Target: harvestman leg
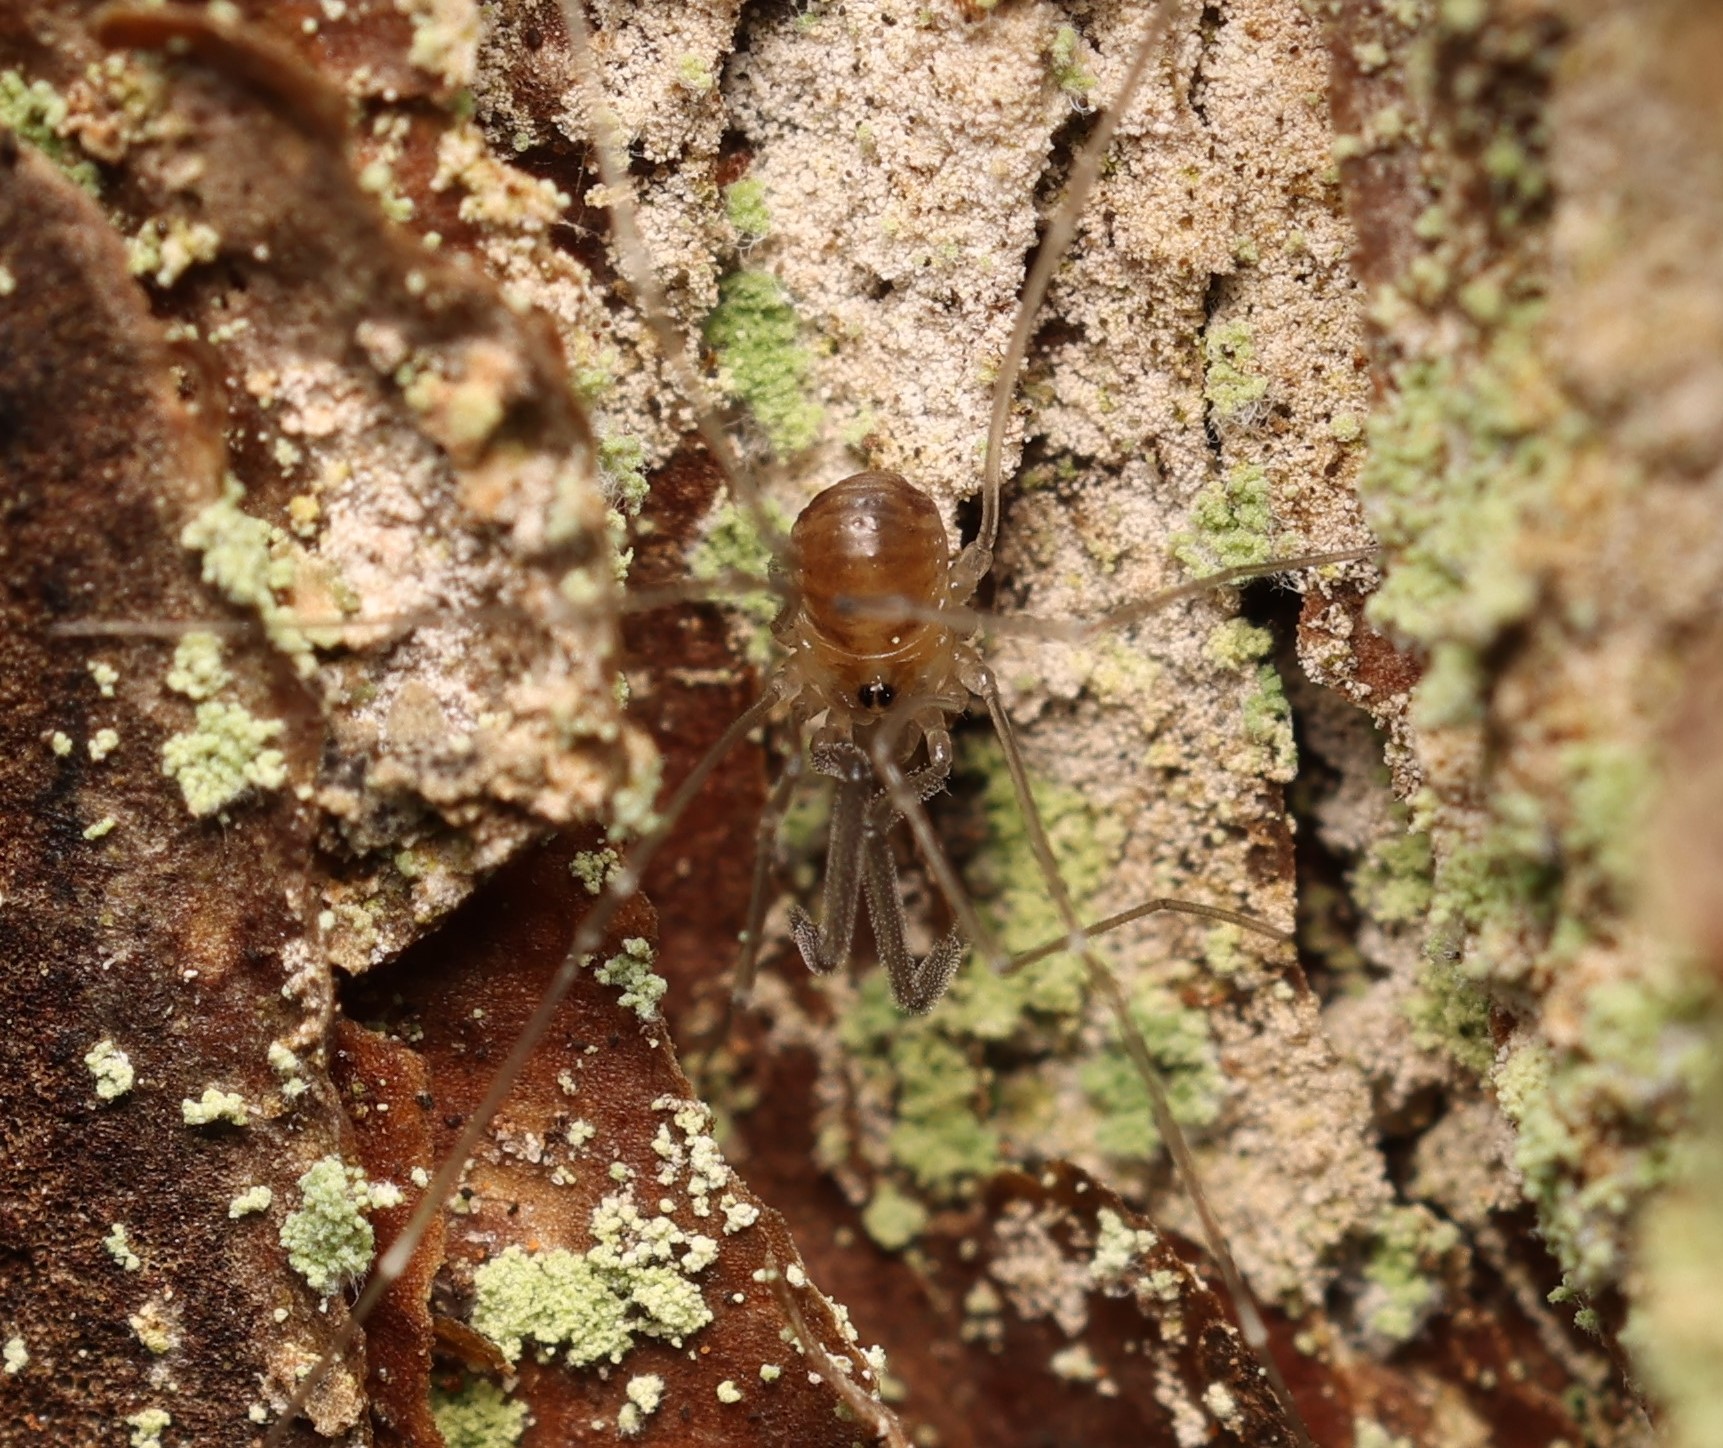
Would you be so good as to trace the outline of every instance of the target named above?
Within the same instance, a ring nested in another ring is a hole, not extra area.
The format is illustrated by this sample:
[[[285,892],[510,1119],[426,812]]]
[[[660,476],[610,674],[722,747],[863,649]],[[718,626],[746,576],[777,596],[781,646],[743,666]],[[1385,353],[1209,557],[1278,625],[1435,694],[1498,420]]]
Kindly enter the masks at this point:
[[[799,747],[785,762],[782,772],[769,794],[756,830],[756,854],[741,953],[732,985],[731,1000],[733,1005],[745,1002],[750,994],[755,976],[777,834],[801,777],[803,752]],[[728,1034],[729,1016],[726,1012],[724,1035]]]
[[[1301,1448],[1315,1448],[1290,1391],[1269,1349],[1267,1328],[1233,1257],[1225,1235],[1204,1192],[1190,1145],[1173,1115],[1164,1078],[1156,1066],[1115,973],[1107,966],[1078,917],[1057,865],[1029,784],[1018,742],[991,671],[984,668],[964,682],[983,699],[1002,746],[1013,788],[1041,873],[1069,935],[1065,946],[1084,960],[1090,984],[1112,1013],[1129,1056],[1148,1090],[1151,1113],[1201,1221],[1206,1242],[1237,1312],[1244,1337],[1254,1352]]]
[[[787,697],[782,679],[769,679],[761,697],[731,723],[677,789],[653,828],[629,849],[624,860],[582,918],[571,945],[509,1053],[499,1065],[481,1102],[467,1117],[458,1138],[422,1191],[418,1204],[390,1247],[376,1259],[365,1287],[322,1357],[300,1380],[290,1400],[265,1437],[265,1448],[279,1448],[334,1364],[345,1356],[370,1314],[406,1270],[423,1237],[456,1188],[467,1163],[578,979],[585,958],[598,948],[618,910],[637,893],[644,870],[668,841],[681,817],[718,765]]]

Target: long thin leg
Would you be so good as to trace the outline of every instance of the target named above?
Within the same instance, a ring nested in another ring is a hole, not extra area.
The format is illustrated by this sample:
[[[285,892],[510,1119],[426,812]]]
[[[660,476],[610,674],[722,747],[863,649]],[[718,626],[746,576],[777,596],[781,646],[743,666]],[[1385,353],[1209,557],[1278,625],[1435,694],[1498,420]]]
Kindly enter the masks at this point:
[[[803,753],[799,748],[785,765],[766,802],[756,832],[756,855],[745,927],[731,988],[731,1009],[745,1004],[751,993],[757,967],[759,947],[778,831],[801,777]],[[730,1015],[727,1009],[724,1029],[719,1038],[727,1037]]]
[[[1084,928],[1084,933],[1091,938],[1114,930],[1155,913],[1179,913],[1236,925],[1279,943],[1287,943],[1295,939],[1292,935],[1250,915],[1220,907],[1166,897],[1157,897],[1105,918]],[[1003,973],[1011,974],[1052,955],[1066,951],[1069,945],[1068,938],[1061,938],[1014,955]]]
[[[1034,855],[1069,936],[1064,946],[1084,959],[1090,983],[1112,1013],[1126,1049],[1146,1089],[1154,1122],[1174,1161],[1177,1171],[1202,1225],[1205,1243],[1236,1309],[1244,1337],[1254,1353],[1300,1448],[1315,1448],[1290,1391],[1270,1352],[1266,1327],[1203,1188],[1190,1145],[1172,1113],[1166,1085],[1154,1061],[1114,972],[1107,966],[1077,918],[1073,902],[1057,865],[1029,785],[1020,749],[991,671],[983,669],[965,683],[984,700],[1000,742]]]
[[[1003,442],[1019,372],[1027,351],[1035,320],[1053,276],[1073,240],[1082,211],[1098,177],[1114,135],[1166,33],[1172,6],[1169,0],[1155,4],[1122,85],[1113,102],[1100,117],[1073,164],[1064,196],[1049,224],[1023,288],[1014,329],[995,378],[994,399],[983,472],[982,517],[977,539],[978,546],[989,559],[998,537]]]
[[[824,1379],[849,1406],[857,1420],[873,1425],[876,1440],[892,1448],[910,1448],[901,1426],[891,1409],[865,1392],[849,1373],[840,1366],[809,1328],[800,1306],[769,1252],[765,1262],[764,1277],[788,1324],[795,1342]]]
[[[783,558],[788,544],[774,524],[752,477],[741,467],[730,440],[709,400],[678,328],[671,319],[665,297],[640,234],[632,185],[613,122],[593,65],[584,10],[578,0],[563,0],[561,8],[569,38],[577,84],[584,97],[600,176],[604,184],[618,258],[627,279],[640,300],[642,314],[685,402],[691,407],[699,434],[730,490],[776,558]]]
[[[1124,606],[1089,619],[1053,620],[1018,614],[998,615],[960,607],[943,607],[901,597],[860,599],[844,596],[835,600],[838,611],[856,616],[941,622],[955,631],[1019,636],[1080,644],[1144,618],[1180,600],[1252,580],[1324,566],[1377,560],[1381,550],[1370,547],[1291,556],[1255,564],[1235,566],[1151,592]]]
[[[301,1380],[288,1405],[265,1437],[265,1448],[278,1448],[334,1363],[345,1355],[367,1318],[405,1270],[427,1230],[454,1191],[470,1157],[571,990],[586,956],[597,948],[616,913],[637,892],[646,867],[670,837],[680,819],[718,765],[787,696],[784,684],[774,677],[760,699],[730,725],[677,789],[654,827],[633,846],[581,922],[565,958],[553,976],[532,1016],[497,1070],[483,1099],[468,1117],[454,1146],[435,1172],[402,1232],[374,1264],[368,1283],[324,1355]]]

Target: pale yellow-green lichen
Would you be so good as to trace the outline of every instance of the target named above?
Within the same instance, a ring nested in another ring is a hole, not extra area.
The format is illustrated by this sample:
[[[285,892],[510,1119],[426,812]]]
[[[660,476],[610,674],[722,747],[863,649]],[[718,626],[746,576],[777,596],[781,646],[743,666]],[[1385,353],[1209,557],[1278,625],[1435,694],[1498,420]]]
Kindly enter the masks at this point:
[[[1204,395],[1217,421],[1249,424],[1262,412],[1269,388],[1268,379],[1249,370],[1256,354],[1249,326],[1235,322],[1211,327],[1204,339],[1205,372]]]
[[[641,938],[632,937],[624,940],[622,952],[600,965],[594,973],[599,982],[623,987],[619,1004],[626,1008],[632,1008],[643,1021],[654,1019],[657,1014],[657,1005],[669,987],[667,982],[651,970],[655,954],[649,942]]]
[[[431,1409],[446,1448],[514,1448],[525,1429],[529,1411],[527,1403],[510,1399],[494,1382],[481,1378],[468,1381],[455,1393],[434,1385],[431,1394]]]
[[[103,1038],[84,1055],[84,1063],[96,1080],[95,1090],[98,1097],[104,1101],[116,1100],[130,1091],[135,1083],[135,1073],[129,1058],[110,1038]]]
[[[776,451],[783,456],[801,451],[815,442],[824,413],[810,390],[811,360],[800,339],[800,324],[780,283],[767,272],[745,271],[729,275],[720,285],[720,302],[706,322],[706,338],[716,351],[732,392],[746,404]]]
[[[645,1427],[645,1419],[657,1411],[663,1398],[665,1387],[663,1378],[657,1374],[641,1374],[631,1378],[625,1389],[628,1400],[618,1412],[617,1423],[619,1432],[624,1436],[636,1436]]]
[[[299,1178],[300,1205],[285,1218],[278,1236],[291,1264],[313,1289],[327,1294],[360,1275],[370,1266],[375,1244],[374,1231],[365,1214],[373,1209],[398,1205],[402,1194],[392,1183],[370,1183],[362,1168],[345,1164],[338,1156],[328,1155],[315,1163]]]
[[[109,726],[97,731],[88,741],[87,748],[92,762],[103,762],[120,744],[120,737],[117,731]]]
[[[770,232],[770,218],[764,185],[755,178],[745,177],[724,188],[725,215],[739,234],[748,239],[760,239]]]
[[[83,832],[83,838],[87,841],[95,841],[105,837],[117,826],[117,818],[112,815],[107,815],[87,826]]]
[[[1409,1342],[1439,1302],[1440,1280],[1437,1269],[1443,1257],[1461,1243],[1460,1229],[1452,1223],[1441,1220],[1423,1205],[1395,1206],[1384,1213],[1377,1223],[1377,1237],[1363,1271],[1369,1286],[1359,1305],[1367,1330],[1390,1343]]]
[[[16,1376],[28,1365],[30,1357],[25,1340],[20,1335],[13,1335],[7,1339],[0,1349],[0,1370],[7,1376]]]
[[[167,687],[196,701],[210,700],[231,682],[231,675],[223,664],[223,644],[215,634],[204,632],[193,632],[184,636],[176,646],[171,667],[165,679]]]
[[[179,783],[186,806],[195,817],[203,818],[222,812],[252,789],[271,790],[280,788],[288,780],[285,755],[270,743],[286,731],[282,721],[258,719],[241,705],[210,701],[198,705],[195,731],[172,735],[162,747],[162,772]]]
[[[102,1245],[113,1259],[124,1271],[133,1272],[140,1270],[143,1263],[132,1247],[126,1226],[122,1223],[114,1223],[108,1235],[102,1239]]]
[[[94,164],[79,157],[65,133],[69,110],[67,103],[45,80],[27,82],[18,70],[0,71],[0,126],[13,132],[40,151],[74,182],[91,195],[99,195],[100,179]]]
[[[180,1343],[180,1334],[173,1316],[161,1300],[152,1298],[141,1306],[138,1311],[129,1315],[128,1322],[141,1345],[154,1355],[161,1356],[175,1349]]]
[[[669,1216],[641,1214],[626,1191],[604,1199],[591,1215],[594,1246],[583,1255],[560,1249],[530,1255],[514,1245],[476,1270],[472,1326],[492,1340],[512,1363],[529,1339],[549,1348],[564,1348],[571,1366],[622,1361],[638,1333],[679,1343],[713,1319],[697,1284],[687,1278],[712,1261],[712,1251],[701,1251],[702,1238],[684,1233]]]
[[[882,1179],[876,1186],[872,1197],[861,1215],[864,1228],[879,1245],[889,1251],[897,1251],[909,1245],[924,1230],[930,1214],[920,1201],[904,1192],[888,1179]]]
[[[232,602],[255,611],[273,644],[291,657],[302,675],[313,668],[310,639],[295,624],[292,612],[281,605],[276,594],[292,586],[296,574],[294,544],[284,531],[246,512],[239,506],[245,492],[236,480],[229,478],[221,498],[205,507],[180,532],[181,545],[202,554],[201,579],[217,588]]]
[[[221,238],[214,228],[203,222],[192,222],[176,217],[164,224],[154,218],[146,219],[137,235],[128,243],[127,265],[133,275],[147,276],[161,287],[170,287],[193,265],[214,261],[220,252]]]
[[[597,850],[577,853],[570,862],[570,870],[580,881],[588,893],[595,896],[601,893],[605,885],[620,866],[621,858],[618,852],[610,847]]]
[[[775,555],[748,510],[728,501],[714,513],[699,542],[689,553],[688,566],[693,578],[703,581],[732,580],[738,587],[727,603],[751,624],[745,646],[747,657],[758,668],[771,660],[776,649],[769,628],[782,603],[767,581]],[[787,532],[788,519],[780,508],[769,504],[764,511],[772,528]],[[758,580],[762,587],[752,591],[746,587],[749,580]]]
[[[237,1093],[225,1091],[209,1085],[198,1100],[184,1099],[181,1104],[183,1119],[187,1126],[202,1126],[224,1121],[236,1126],[246,1126],[249,1120],[249,1111],[243,1096]]]
[[[268,1211],[273,1202],[273,1192],[267,1185],[256,1185],[235,1196],[229,1203],[228,1218],[236,1220],[246,1215]]]
[[[150,1407],[127,1416],[124,1421],[132,1430],[129,1441],[132,1448],[161,1448],[163,1434],[172,1422],[171,1413],[158,1407]]]
[[[1074,27],[1065,24],[1056,31],[1050,53],[1052,73],[1056,84],[1079,104],[1085,104],[1096,83],[1096,76],[1082,62],[1081,55],[1084,48],[1082,38]]]
[[[118,671],[110,664],[102,660],[90,660],[86,666],[102,698],[115,698],[115,686],[118,680]]]
[[[1100,1368],[1087,1344],[1078,1342],[1066,1346],[1053,1353],[1048,1362],[1049,1370],[1056,1376],[1069,1382],[1096,1382],[1101,1376]]]
[[[1089,1265],[1089,1275],[1092,1280],[1103,1283],[1115,1281],[1122,1276],[1135,1258],[1153,1249],[1160,1239],[1151,1229],[1133,1229],[1128,1227],[1116,1211],[1103,1206],[1097,1214],[1097,1237],[1094,1255]]]

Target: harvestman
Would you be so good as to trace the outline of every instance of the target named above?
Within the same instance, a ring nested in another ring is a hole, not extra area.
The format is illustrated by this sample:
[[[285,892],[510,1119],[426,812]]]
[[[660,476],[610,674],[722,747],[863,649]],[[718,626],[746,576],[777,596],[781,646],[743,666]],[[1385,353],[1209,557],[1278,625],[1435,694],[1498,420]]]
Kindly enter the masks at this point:
[[[1267,1333],[1201,1187],[1189,1146],[1170,1111],[1166,1090],[1117,980],[1092,943],[1094,936],[1154,912],[1177,912],[1225,921],[1280,940],[1284,933],[1242,913],[1175,899],[1154,899],[1086,928],[1079,920],[1031,794],[1019,745],[975,636],[985,627],[1079,642],[1138,620],[1178,599],[1261,576],[1372,558],[1369,549],[1314,554],[1234,568],[1162,590],[1090,622],[1066,624],[986,618],[966,606],[992,565],[999,526],[1003,442],[1019,372],[1045,291],[1070,242],[1111,140],[1166,32],[1171,0],[1154,8],[1118,94],[1084,144],[1023,289],[1012,336],[997,374],[983,475],[979,535],[953,556],[937,510],[926,494],[898,474],[864,471],[818,494],[797,519],[787,545],[777,537],[754,481],[739,465],[671,322],[639,234],[612,122],[601,105],[579,6],[564,4],[580,89],[588,98],[598,168],[608,194],[617,251],[665,359],[694,409],[697,429],[736,498],[772,546],[789,583],[789,599],[773,630],[788,655],[768,676],[759,699],[734,721],[676,790],[654,826],[627,854],[583,919],[563,963],[402,1232],[378,1261],[342,1329],[267,1436],[274,1445],[387,1290],[398,1279],[590,954],[714,769],[744,737],[774,716],[787,716],[798,738],[813,729],[809,755],[814,771],[836,780],[820,923],[793,911],[791,933],[809,968],[828,973],[846,965],[862,898],[896,1003],[914,1013],[932,1009],[948,986],[970,940],[995,969],[1014,969],[1063,948],[1083,959],[1091,984],[1114,1017],[1244,1330],[1298,1442],[1311,1443],[1288,1389],[1266,1348]],[[951,720],[979,701],[997,733],[1038,868],[1066,932],[1065,938],[1008,962],[973,906],[936,837],[923,803],[944,787],[952,766]],[[903,818],[958,922],[923,960],[910,954],[888,832]],[[770,846],[800,772],[792,767],[781,777],[764,811],[747,928],[732,994],[744,999],[753,979],[769,869]]]

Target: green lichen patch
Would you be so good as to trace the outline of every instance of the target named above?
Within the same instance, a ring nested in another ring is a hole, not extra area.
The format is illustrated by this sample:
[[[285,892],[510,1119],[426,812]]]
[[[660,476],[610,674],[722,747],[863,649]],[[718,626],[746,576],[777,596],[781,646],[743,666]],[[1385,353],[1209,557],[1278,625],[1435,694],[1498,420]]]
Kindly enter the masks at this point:
[[[577,853],[570,862],[570,872],[581,881],[588,894],[596,896],[602,892],[606,884],[621,865],[621,858],[617,851],[610,847],[597,850]]]
[[[1558,1051],[1530,1041],[1505,1054],[1491,1076],[1499,1103],[1517,1128],[1515,1159],[1545,1235],[1572,1286],[1588,1295],[1618,1279],[1637,1210],[1671,1176],[1691,1125],[1691,1110],[1711,1064],[1705,1023],[1715,1006],[1705,987],[1672,971],[1601,983],[1588,994],[1578,1045]]]
[[[1478,652],[1531,610],[1537,595],[1536,581],[1520,554],[1526,524],[1555,516],[1558,490],[1587,434],[1587,425],[1548,373],[1536,343],[1541,308],[1527,302],[1486,338],[1481,355],[1467,364],[1451,358],[1419,359],[1400,369],[1394,401],[1370,419],[1370,454],[1359,483],[1374,528],[1395,562],[1368,609],[1376,624],[1433,649],[1443,643]]]
[[[129,1058],[110,1038],[103,1038],[84,1055],[84,1063],[94,1077],[96,1094],[102,1101],[113,1101],[127,1094],[135,1083],[135,1073]]]
[[[1350,883],[1352,895],[1374,921],[1385,924],[1408,924],[1423,920],[1430,908],[1433,895],[1433,864],[1429,834],[1423,832],[1391,833],[1375,840],[1352,873]]]
[[[256,1185],[245,1190],[231,1199],[228,1209],[228,1218],[236,1220],[246,1215],[267,1212],[273,1204],[273,1192],[267,1185]]]
[[[139,1342],[149,1352],[158,1356],[165,1355],[180,1345],[180,1334],[175,1314],[161,1299],[153,1298],[144,1303],[138,1311],[128,1316],[128,1323]]]
[[[1204,396],[1217,423],[1249,423],[1261,415],[1269,389],[1268,379],[1249,370],[1256,353],[1249,327],[1240,321],[1211,327],[1204,338]]]
[[[529,1410],[526,1403],[510,1399],[500,1387],[486,1379],[471,1379],[453,1393],[434,1383],[430,1400],[432,1414],[447,1448],[516,1448],[526,1427]]]
[[[1283,681],[1272,664],[1261,664],[1256,671],[1256,688],[1245,698],[1242,714],[1244,736],[1256,749],[1257,757],[1252,763],[1252,772],[1285,782],[1291,781],[1297,773],[1297,757],[1290,704],[1286,696]]]
[[[187,1126],[203,1126],[223,1122],[242,1127],[249,1123],[249,1110],[243,1095],[211,1086],[205,1088],[199,1099],[183,1099],[181,1105],[183,1119]]]
[[[1460,970],[1455,962],[1438,957],[1427,958],[1416,988],[1406,1003],[1405,1012],[1415,1043],[1424,1050],[1442,1050],[1481,1079],[1491,1068],[1497,1054],[1491,1031],[1489,997],[1483,987]]]
[[[313,1289],[327,1294],[363,1274],[370,1266],[375,1244],[374,1231],[365,1214],[375,1208],[393,1206],[400,1201],[399,1189],[388,1183],[370,1183],[361,1167],[345,1164],[338,1156],[330,1155],[313,1164],[299,1179],[300,1205],[286,1216],[279,1233],[280,1244],[287,1250],[290,1265],[299,1272]]]
[[[63,132],[68,114],[67,102],[44,80],[29,82],[16,70],[0,70],[0,127],[11,131],[36,148],[70,179],[93,197],[100,194],[100,180],[97,170],[89,160],[81,158]]]
[[[727,501],[716,510],[698,542],[688,555],[689,574],[699,581],[732,580],[757,580],[761,586],[757,591],[739,590],[730,603],[752,626],[744,648],[750,662],[757,667],[767,664],[775,650],[769,627],[782,603],[768,581],[775,556],[748,509]],[[772,526],[787,533],[788,520],[782,509],[769,502],[764,509]]]
[[[1274,638],[1270,629],[1257,626],[1242,618],[1233,618],[1224,621],[1213,630],[1205,644],[1204,653],[1213,662],[1232,669],[1243,669],[1260,662],[1273,652]]]
[[[632,1377],[626,1386],[625,1392],[628,1400],[618,1412],[617,1425],[622,1436],[636,1436],[644,1427],[646,1418],[656,1412],[662,1401],[665,1390],[664,1380],[659,1374],[643,1374]]]
[[[1369,1286],[1360,1304],[1365,1327],[1379,1338],[1398,1344],[1412,1339],[1441,1298],[1441,1285],[1436,1273],[1442,1258],[1458,1245],[1462,1234],[1454,1224],[1440,1220],[1423,1205],[1390,1207],[1377,1222],[1376,1239],[1365,1264],[1364,1275]]]
[[[598,453],[600,486],[606,502],[606,530],[612,553],[613,571],[617,582],[625,582],[634,556],[628,541],[630,520],[637,517],[650,488],[644,470],[644,446],[637,438],[627,433],[601,437]]]
[[[124,1421],[132,1430],[129,1441],[132,1448],[161,1448],[163,1434],[173,1422],[170,1412],[158,1407],[149,1407],[127,1416]]]
[[[90,660],[86,666],[102,698],[111,699],[115,697],[115,687],[119,678],[118,670],[112,665],[103,660]]]
[[[1207,573],[1223,568],[1262,563],[1273,557],[1273,525],[1268,477],[1258,465],[1245,464],[1231,469],[1224,481],[1211,484],[1200,492],[1191,510],[1191,528],[1174,536],[1173,556],[1197,573]]]
[[[635,1332],[681,1340],[712,1320],[698,1290],[672,1267],[640,1266],[623,1273],[599,1267],[587,1257],[562,1249],[530,1255],[513,1245],[476,1271],[472,1326],[496,1344],[510,1362],[517,1361],[527,1340],[546,1348],[566,1348],[566,1361],[577,1367],[604,1361],[620,1362],[633,1345]]]
[[[12,1335],[0,1348],[0,1371],[10,1377],[21,1373],[28,1364],[30,1357],[25,1340],[20,1335]]]
[[[744,177],[724,188],[723,194],[726,217],[741,237],[750,240],[757,240],[766,236],[770,230],[770,219],[763,182],[751,177]]]
[[[563,1349],[570,1366],[621,1362],[639,1334],[679,1344],[713,1319],[697,1283],[690,1279],[716,1260],[717,1241],[698,1233],[685,1233],[669,1215],[641,1213],[628,1189],[603,1199],[590,1216],[593,1245],[583,1255],[564,1249],[531,1254],[513,1245],[475,1271],[472,1326],[495,1343],[511,1363],[517,1360],[529,1340],[545,1351]],[[694,1122],[691,1112],[678,1112],[677,1122]]]
[[[658,1003],[669,988],[667,982],[650,969],[656,955],[650,943],[642,938],[632,937],[624,940],[622,952],[603,963],[593,973],[601,983],[623,987],[619,1005],[634,1010],[642,1021],[656,1019]]]
[[[1094,1282],[1105,1283],[1118,1281],[1136,1258],[1152,1250],[1158,1243],[1158,1235],[1148,1228],[1136,1229],[1128,1227],[1118,1213],[1109,1207],[1102,1207],[1097,1214],[1097,1236],[1094,1255],[1089,1266],[1089,1276]]]
[[[1146,989],[1131,1004],[1132,1015],[1163,1078],[1172,1113],[1182,1127],[1193,1130],[1210,1124],[1218,1117],[1225,1091],[1206,1016],[1199,1010],[1181,1006],[1169,992]],[[1109,1046],[1093,1053],[1078,1067],[1077,1078],[1095,1112],[1094,1144],[1108,1155],[1123,1161],[1140,1160],[1152,1155],[1161,1145],[1152,1117],[1147,1085],[1122,1046]]]
[[[221,238],[214,228],[204,222],[175,217],[164,221],[148,218],[127,245],[127,266],[132,275],[148,277],[161,287],[171,287],[193,265],[214,261],[220,253]]]
[[[1092,1012],[1083,961],[1062,953],[1005,976],[978,967],[960,973],[936,1013],[908,1020],[895,1010],[882,975],[865,976],[839,1022],[839,1036],[867,1091],[889,1105],[884,1167],[863,1219],[877,1240],[891,1247],[911,1240],[930,1204],[962,1199],[1005,1160],[1009,1138],[1046,1143],[1053,1132],[1068,1150],[1116,1151],[1134,1164],[1153,1142],[1141,1082],[1120,1050],[1089,1059],[1066,1048]],[[1026,950],[1063,935],[1062,922],[1050,901],[996,742],[968,745],[962,772],[982,769],[989,844],[969,866],[970,883],[1009,952]],[[1115,872],[1124,824],[1096,809],[1080,792],[1036,782],[1035,795],[1053,850],[1081,917],[1098,914],[1095,902]],[[1175,1078],[1175,1096],[1182,1119],[1194,1123],[1212,1120],[1219,1094],[1205,1017],[1151,990],[1139,998],[1138,1018],[1163,1064]],[[1091,1114],[1055,1111],[1049,1084],[1061,1075],[1088,1096]],[[851,1148],[834,1137],[819,1148],[830,1160],[844,1156]],[[991,1065],[996,1050],[1009,1053],[1015,1068],[998,1074]]]
[[[888,1179],[880,1181],[862,1214],[863,1227],[879,1245],[889,1251],[901,1250],[922,1233],[930,1215],[920,1201],[903,1191]]]
[[[1096,76],[1083,64],[1082,53],[1085,48],[1081,37],[1074,27],[1067,25],[1058,27],[1049,52],[1052,77],[1060,89],[1079,103],[1086,103],[1096,84]]]
[[[1723,1142],[1714,1130],[1693,1135],[1673,1164],[1671,1187],[1652,1203],[1637,1226],[1635,1252],[1646,1285],[1621,1335],[1667,1413],[1666,1430],[1673,1448],[1704,1448],[1723,1439],[1723,1407],[1716,1387],[1723,1378],[1723,1314],[1718,1311],[1720,1265],[1723,1261]],[[1713,1122],[1723,1118],[1723,1074],[1713,1068],[1698,1105],[1701,1119]],[[1712,1061],[1723,1059],[1717,1048],[1717,1021],[1710,1024]]]
[[[255,611],[273,645],[292,658],[299,673],[308,674],[314,666],[311,639],[296,625],[292,610],[282,604],[277,595],[292,587],[296,574],[296,548],[287,532],[245,512],[240,505],[245,490],[230,477],[219,500],[206,506],[181,530],[181,546],[201,554],[201,577],[234,603]]]
[[[142,1266],[142,1260],[133,1249],[131,1245],[127,1228],[123,1223],[115,1223],[107,1236],[102,1239],[102,1245],[112,1258],[124,1271],[133,1272],[140,1270]]]
[[[223,645],[218,636],[204,631],[185,634],[176,646],[171,667],[164,681],[168,688],[196,701],[204,701],[212,698],[230,683],[232,677],[223,662]]]
[[[1547,939],[1557,917],[1561,879],[1559,865],[1548,850],[1548,830],[1542,809],[1530,798],[1503,793],[1494,800],[1496,820],[1481,827],[1470,839],[1449,839],[1446,852],[1438,852],[1428,919],[1431,955],[1440,958],[1456,957],[1464,943],[1464,969],[1473,980],[1516,981],[1526,972],[1531,954],[1527,938]]]
[[[285,755],[270,743],[286,731],[282,721],[258,719],[241,705],[211,701],[198,705],[195,730],[171,736],[162,746],[162,772],[179,784],[187,809],[198,819],[221,813],[251,790],[278,790],[288,780]]]
[[[811,360],[800,340],[798,319],[780,283],[767,272],[743,271],[727,276],[720,284],[719,303],[707,320],[704,333],[727,377],[730,392],[746,404],[777,453],[784,456],[804,450],[816,440],[823,414],[807,390]]]

